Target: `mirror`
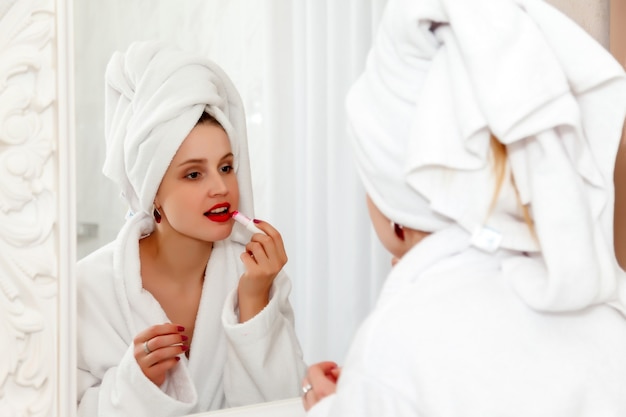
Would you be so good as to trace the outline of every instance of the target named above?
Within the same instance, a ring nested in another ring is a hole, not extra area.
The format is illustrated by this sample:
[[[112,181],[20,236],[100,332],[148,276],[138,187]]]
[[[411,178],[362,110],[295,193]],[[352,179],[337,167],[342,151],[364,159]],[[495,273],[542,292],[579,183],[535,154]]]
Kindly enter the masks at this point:
[[[273,224],[281,233],[291,260],[285,268],[292,281],[291,303],[295,310],[296,328],[307,362],[330,359],[341,362],[354,331],[375,302],[378,290],[390,266],[389,258],[371,231],[362,190],[349,157],[343,103],[348,86],[360,74],[384,0],[359,0],[330,5],[274,0],[251,3],[245,0],[228,1],[192,1],[174,4],[170,1],[132,2],[118,0],[105,3],[74,1],[76,110],[76,148],[77,252],[78,259],[114,239],[123,221],[125,208],[118,197],[118,191],[101,173],[104,150],[103,127],[103,78],[106,65],[114,50],[124,51],[132,40],[162,39],[186,49],[205,54],[224,68],[238,88],[245,104],[256,211],[256,216]],[[344,263],[355,250],[355,239],[370,256],[366,262]],[[364,297],[342,304],[343,294],[353,293],[356,287]],[[353,215],[349,222],[337,214],[339,207]],[[341,36],[350,26],[353,37]],[[331,319],[341,314],[341,321]]]
[[[167,1],[131,2],[124,0],[114,0],[102,3],[74,0],[76,151],[79,156],[76,160],[77,238],[77,255],[79,259],[115,239],[125,220],[127,207],[120,197],[118,187],[101,173],[105,154],[104,123],[104,76],[107,63],[115,51],[125,52],[132,42],[140,40],[161,40],[197,54],[207,56],[223,68],[235,84],[243,100],[246,111],[249,143],[258,145],[251,153],[251,165],[256,168],[258,159],[264,157],[263,137],[257,130],[261,123],[260,104],[260,86],[263,67],[262,42],[264,3],[244,1],[198,1],[176,2]],[[258,170],[252,176],[255,182],[267,182]],[[203,366],[192,354],[189,359],[191,367]],[[204,397],[213,397],[213,391],[206,391]],[[194,337],[194,346],[201,339]]]
[[[91,227],[102,214],[123,216],[124,207],[105,209],[103,204],[86,205],[78,216],[74,203],[86,199],[77,192],[78,182],[89,183],[89,178],[77,181],[81,162],[89,161],[91,175],[99,175],[101,160],[74,141],[74,132],[102,145],[101,122],[95,121],[103,88],[96,72],[73,76],[75,48],[78,62],[98,51],[101,75],[112,48],[123,49],[123,35],[103,22],[114,17],[135,36],[163,36],[217,54],[232,52],[220,38],[200,38],[213,27],[239,34],[241,42],[262,42],[272,50],[239,49],[233,62],[245,62],[256,75],[246,79],[227,59],[215,58],[233,78],[244,98],[249,120],[249,137],[263,134],[263,145],[254,143],[256,177],[257,215],[277,225],[290,251],[289,274],[294,285],[292,296],[299,334],[307,362],[329,359],[341,362],[354,331],[375,300],[389,259],[372,244],[357,179],[347,176],[346,146],[338,139],[344,130],[340,116],[347,84],[359,73],[384,0],[328,2],[295,2],[276,0],[244,3],[253,12],[237,24],[235,10],[245,1],[191,0],[164,11],[154,6],[160,1],[110,1],[96,14],[90,2],[66,0],[53,1],[5,0],[0,8],[0,55],[0,191],[0,254],[0,345],[5,355],[0,368],[0,415],[19,415],[71,417],[75,415],[75,284],[73,278],[78,236],[81,256],[100,244],[93,241],[95,231],[106,241],[112,238],[117,228]],[[604,42],[607,26],[609,0],[551,0]],[[371,263],[347,267],[344,261],[354,250],[354,242],[364,242]],[[349,223],[319,216],[337,205],[353,215]],[[93,96],[76,104],[74,119],[74,89],[93,88]],[[303,163],[293,156],[299,153],[316,155],[315,163]],[[267,172],[278,164],[283,169],[280,184]],[[170,16],[178,20],[184,30],[165,29]],[[93,198],[109,185],[91,186]],[[220,27],[225,21],[214,16],[230,16],[231,27]],[[264,35],[250,40],[257,27],[261,25]],[[339,294],[354,293],[359,287],[361,297],[345,297]],[[217,7],[214,13],[199,9],[199,5]],[[337,183],[339,189],[328,194],[325,187]],[[160,24],[144,28],[146,18]],[[276,148],[289,155],[285,158],[277,157]],[[206,28],[189,25],[199,19]],[[108,51],[95,44],[99,40],[107,45]],[[288,196],[279,201],[267,195]],[[325,148],[311,147],[322,142]],[[331,310],[339,304],[341,311]]]

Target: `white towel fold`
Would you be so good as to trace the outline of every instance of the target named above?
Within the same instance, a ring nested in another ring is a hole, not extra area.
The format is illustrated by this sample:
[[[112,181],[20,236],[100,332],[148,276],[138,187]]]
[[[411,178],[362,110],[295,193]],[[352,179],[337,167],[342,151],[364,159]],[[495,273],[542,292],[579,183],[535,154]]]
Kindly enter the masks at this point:
[[[594,40],[565,16],[540,0],[389,0],[366,70],[349,93],[347,104],[360,173],[375,204],[392,220],[418,230],[435,231],[457,222],[470,236],[486,227],[500,240],[499,247],[519,253],[508,265],[518,292],[528,305],[539,310],[569,311],[608,301],[626,314],[626,280],[615,259],[613,243],[613,167],[626,111],[626,79],[623,68]],[[494,210],[490,212],[495,186],[490,154],[490,133],[506,146],[512,181],[505,181]],[[536,239],[521,216],[519,203],[528,204],[534,223]],[[541,251],[541,257],[526,257],[522,253]]]
[[[228,135],[235,158],[235,169],[239,184],[240,198],[239,210],[253,216],[253,203],[247,143],[245,115],[241,99],[233,83],[220,67],[206,58],[182,51],[160,42],[149,41],[132,43],[126,53],[114,53],[106,69],[105,118],[105,133],[107,145],[107,152],[103,173],[119,185],[132,213],[151,216],[154,199],[161,181],[178,148],[194,126],[204,111],[216,118]],[[246,239],[242,229],[236,228],[233,236],[241,235],[240,242]]]

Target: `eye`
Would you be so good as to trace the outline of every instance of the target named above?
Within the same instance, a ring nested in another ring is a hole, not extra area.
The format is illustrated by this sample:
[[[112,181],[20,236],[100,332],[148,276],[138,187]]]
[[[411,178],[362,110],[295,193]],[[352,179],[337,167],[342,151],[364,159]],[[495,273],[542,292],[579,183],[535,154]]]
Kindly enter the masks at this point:
[[[220,171],[223,173],[230,173],[233,169],[232,165],[228,164],[227,164],[220,167]]]
[[[200,174],[199,172],[195,171],[194,172],[188,173],[185,177],[185,178],[190,179],[195,179],[199,178]]]

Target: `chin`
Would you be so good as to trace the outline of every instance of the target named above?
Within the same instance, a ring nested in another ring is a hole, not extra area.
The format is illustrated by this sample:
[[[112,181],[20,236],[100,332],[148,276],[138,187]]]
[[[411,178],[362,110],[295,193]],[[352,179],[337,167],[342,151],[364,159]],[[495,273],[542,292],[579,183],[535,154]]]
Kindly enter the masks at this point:
[[[228,238],[231,235],[232,231],[232,225],[231,227],[225,228],[218,231],[212,231],[211,233],[207,233],[204,235],[202,240],[213,242],[224,240]]]
[[[230,235],[232,231],[232,227],[227,228],[221,228],[217,230],[207,230],[206,228],[203,230],[196,229],[178,232],[192,239],[202,242],[214,242],[223,240],[227,239]]]

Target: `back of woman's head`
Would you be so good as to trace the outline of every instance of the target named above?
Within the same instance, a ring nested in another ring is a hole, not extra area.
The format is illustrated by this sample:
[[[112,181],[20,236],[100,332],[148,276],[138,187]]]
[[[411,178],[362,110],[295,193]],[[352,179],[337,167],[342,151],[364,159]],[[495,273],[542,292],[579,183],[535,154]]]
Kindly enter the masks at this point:
[[[511,280],[516,290],[529,305],[540,310],[568,311],[626,296],[624,276],[615,259],[612,240],[613,166],[626,110],[626,78],[620,65],[578,26],[550,6],[540,1],[525,1],[523,9],[516,0],[470,0],[463,2],[389,0],[365,71],[349,92],[347,105],[358,169],[366,189],[376,206],[393,221],[418,230],[433,232],[452,227],[462,230],[468,245],[489,252],[508,251],[518,268]]]

